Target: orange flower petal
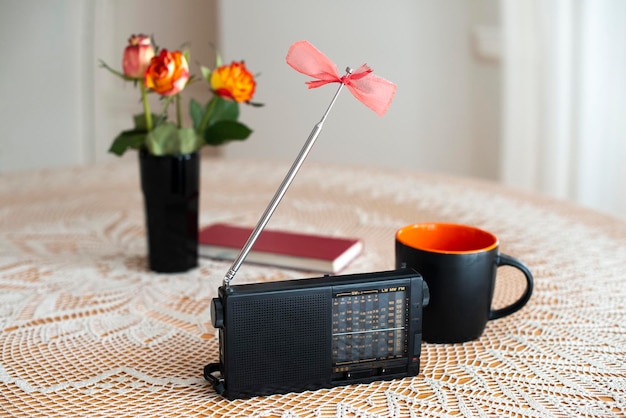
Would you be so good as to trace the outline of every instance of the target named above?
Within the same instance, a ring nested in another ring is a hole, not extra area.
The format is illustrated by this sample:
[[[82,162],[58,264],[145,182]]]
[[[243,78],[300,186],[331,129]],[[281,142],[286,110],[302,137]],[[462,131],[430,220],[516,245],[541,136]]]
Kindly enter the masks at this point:
[[[188,64],[183,54],[179,51],[170,51],[163,49],[158,56],[153,57],[150,65],[146,71],[145,82],[146,86],[157,93],[164,96],[168,96],[176,94],[184,89],[189,78],[189,69]]]
[[[233,62],[229,65],[223,65],[214,70],[211,76],[210,83],[212,88],[216,94],[224,98],[238,102],[247,102],[251,100],[255,92],[256,84],[254,77],[246,68],[244,62]]]

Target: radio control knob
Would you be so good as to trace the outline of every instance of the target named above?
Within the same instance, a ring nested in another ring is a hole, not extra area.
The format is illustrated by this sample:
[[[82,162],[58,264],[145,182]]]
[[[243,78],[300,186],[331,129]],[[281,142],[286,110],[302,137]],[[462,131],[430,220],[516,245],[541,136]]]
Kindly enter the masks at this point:
[[[211,316],[211,321],[214,328],[224,328],[224,315],[222,301],[218,298],[213,298],[211,304],[211,308],[210,312]]]

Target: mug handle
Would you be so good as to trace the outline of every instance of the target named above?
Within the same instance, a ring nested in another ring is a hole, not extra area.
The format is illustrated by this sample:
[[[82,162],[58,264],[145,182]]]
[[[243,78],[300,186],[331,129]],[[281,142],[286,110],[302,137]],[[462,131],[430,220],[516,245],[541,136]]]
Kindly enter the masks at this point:
[[[527,283],[526,289],[519,299],[509,306],[495,310],[490,310],[489,316],[489,320],[501,318],[509,315],[521,309],[528,301],[532,295],[533,287],[533,277],[527,266],[519,260],[505,254],[499,254],[496,259],[496,263],[498,267],[507,265],[519,269],[525,276]]]

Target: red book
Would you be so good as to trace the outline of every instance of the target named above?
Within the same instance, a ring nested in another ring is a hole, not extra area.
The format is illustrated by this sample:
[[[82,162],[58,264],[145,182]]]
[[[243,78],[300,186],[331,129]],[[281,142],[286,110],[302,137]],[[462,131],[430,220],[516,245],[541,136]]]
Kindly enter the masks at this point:
[[[259,236],[244,262],[250,262],[289,268],[330,273],[336,273],[344,268],[362,252],[363,244],[361,240],[354,238],[346,238],[264,229]],[[199,229],[199,254],[203,256],[220,259],[233,260],[237,257],[252,232],[253,228],[237,226],[228,224],[217,223]]]

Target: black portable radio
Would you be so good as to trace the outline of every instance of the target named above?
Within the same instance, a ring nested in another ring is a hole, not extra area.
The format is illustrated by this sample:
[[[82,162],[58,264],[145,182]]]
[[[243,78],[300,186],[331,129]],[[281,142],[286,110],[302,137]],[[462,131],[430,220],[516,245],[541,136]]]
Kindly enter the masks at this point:
[[[422,307],[428,304],[429,296],[427,285],[416,271],[407,269],[359,274],[332,276],[231,286],[230,282],[281,200],[316,140],[331,109],[344,85],[345,78],[341,78],[339,87],[325,113],[314,127],[289,171],[226,276],[211,306],[213,326],[219,330],[219,363],[208,364],[204,370],[204,377],[212,383],[217,392],[230,399],[301,391],[417,375],[419,371],[422,328]],[[347,67],[346,77],[353,73],[352,69]]]
[[[211,381],[218,392],[229,399],[311,390],[349,384],[391,379],[417,375],[419,371],[422,329],[422,310],[429,300],[428,288],[420,275],[412,269],[314,278],[219,287],[219,298],[213,299],[211,309],[213,326],[219,330],[219,362],[205,366],[205,378]]]

